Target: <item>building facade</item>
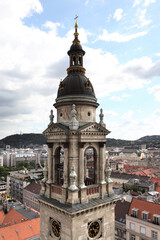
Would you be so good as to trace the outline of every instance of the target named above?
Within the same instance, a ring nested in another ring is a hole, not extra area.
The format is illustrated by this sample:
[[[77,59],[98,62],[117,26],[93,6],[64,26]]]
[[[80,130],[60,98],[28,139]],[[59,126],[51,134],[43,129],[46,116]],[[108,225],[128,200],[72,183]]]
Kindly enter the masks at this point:
[[[126,217],[126,231],[127,229],[126,238],[128,240],[159,240],[160,238],[160,204],[158,204],[141,200],[134,198],[133,197],[130,208],[129,213]]]
[[[26,206],[31,208],[39,212],[40,210],[39,203],[37,198],[40,193],[41,186],[40,183],[34,183],[36,182],[32,183],[26,186],[23,190],[23,202],[25,205]]]
[[[117,197],[113,195],[111,189],[110,171],[109,163],[105,172],[106,158],[106,137],[109,133],[103,121],[103,113],[101,109],[99,123],[96,122],[96,109],[98,106],[93,87],[90,81],[85,75],[85,70],[83,66],[83,57],[85,53],[78,38],[78,25],[76,21],[75,26],[74,40],[68,53],[70,61],[70,65],[67,71],[67,76],[64,80],[60,82],[56,102],[54,105],[57,110],[57,122],[54,123],[53,111],[51,109],[50,120],[48,127],[44,132],[47,138],[48,150],[48,177],[46,166],[44,169],[44,177],[42,185],[40,201],[41,230],[40,234],[41,240],[54,240],[58,239],[65,240],[87,240],[91,239],[110,240],[114,240],[114,210]]]

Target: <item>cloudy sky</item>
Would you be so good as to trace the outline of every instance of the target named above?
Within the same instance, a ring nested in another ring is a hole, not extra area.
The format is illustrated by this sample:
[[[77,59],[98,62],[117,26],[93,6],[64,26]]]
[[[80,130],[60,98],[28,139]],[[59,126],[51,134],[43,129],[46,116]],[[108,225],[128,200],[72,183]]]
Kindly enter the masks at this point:
[[[79,16],[78,20],[79,30],[79,38],[83,47],[86,52],[84,59],[84,67],[87,69],[86,74],[90,79],[94,87],[100,105],[104,110],[106,126],[112,132],[108,137],[134,140],[146,135],[160,134],[160,16],[159,12],[160,6],[160,1],[155,0],[64,0],[0,0],[0,139],[6,136],[19,133],[42,132],[46,127],[49,121],[48,115],[52,106],[55,101],[59,81],[65,77],[69,61],[67,53],[73,40],[74,24],[75,13]],[[99,121],[99,107],[97,110],[97,121]],[[55,108],[53,113],[56,115]]]

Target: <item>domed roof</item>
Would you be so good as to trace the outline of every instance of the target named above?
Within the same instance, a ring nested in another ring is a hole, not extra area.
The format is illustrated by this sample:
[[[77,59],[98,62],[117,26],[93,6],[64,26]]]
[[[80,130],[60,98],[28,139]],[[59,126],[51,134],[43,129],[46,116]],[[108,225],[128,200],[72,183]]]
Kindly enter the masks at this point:
[[[58,90],[57,97],[57,98],[65,96],[74,95],[83,95],[92,97],[96,99],[93,87],[90,81],[89,80],[83,73],[79,72],[71,72],[60,84],[60,86]]]
[[[69,56],[72,51],[74,52],[77,51],[81,51],[83,54],[84,56],[85,52],[82,48],[81,44],[77,42],[75,44],[74,42],[71,46],[69,51],[68,52]]]

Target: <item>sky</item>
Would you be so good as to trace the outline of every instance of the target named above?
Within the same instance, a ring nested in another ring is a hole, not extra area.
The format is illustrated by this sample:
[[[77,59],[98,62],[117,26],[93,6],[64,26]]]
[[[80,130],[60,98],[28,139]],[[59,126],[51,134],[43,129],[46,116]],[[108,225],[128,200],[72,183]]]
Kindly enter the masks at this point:
[[[92,83],[100,106],[97,110],[97,122],[99,122],[99,114],[100,108],[103,108],[104,116],[104,120],[106,124],[106,128],[112,132],[107,137],[130,140],[135,140],[147,135],[160,135],[160,129],[160,16],[159,12],[160,6],[160,1],[156,0],[0,0],[0,139],[9,135],[23,133],[40,133],[45,130],[49,122],[49,117],[50,111],[52,108],[56,119],[56,110],[53,106],[56,97],[60,79],[64,79],[67,75],[66,70],[69,65],[69,57],[67,53],[72,43],[74,36],[75,15],[78,14],[78,26],[79,38],[86,53],[84,57],[84,66],[86,69],[86,75]]]

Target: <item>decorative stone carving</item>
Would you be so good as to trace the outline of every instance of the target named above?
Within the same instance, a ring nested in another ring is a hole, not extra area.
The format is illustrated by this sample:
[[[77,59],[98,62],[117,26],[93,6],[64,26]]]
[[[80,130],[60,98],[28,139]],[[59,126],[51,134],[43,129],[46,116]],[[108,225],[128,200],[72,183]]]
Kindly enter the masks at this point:
[[[69,129],[72,130],[77,130],[79,127],[79,123],[77,119],[76,120],[77,114],[76,108],[75,104],[72,105],[71,116],[71,120],[69,124]]]
[[[43,177],[42,182],[44,182],[44,184],[47,180],[47,177],[48,173],[47,164],[45,160],[44,165],[43,171],[44,179]]]
[[[107,168],[105,169],[105,173],[106,183],[110,184],[111,183],[113,182],[110,177],[112,169],[111,171],[111,169],[109,165],[109,159],[108,157],[107,164]]]
[[[106,125],[103,121],[104,116],[103,111],[103,109],[100,109],[100,115],[99,113],[100,120],[99,124],[103,127],[106,128]]]
[[[50,118],[50,122],[48,126],[50,126],[54,121],[54,119],[53,110],[51,109],[49,117]]]
[[[77,190],[78,189],[75,183],[76,183],[77,175],[75,171],[75,169],[76,168],[72,167],[71,172],[69,178],[70,176],[70,185],[69,189],[72,190]]]

